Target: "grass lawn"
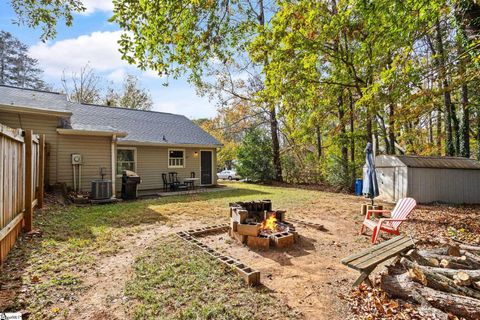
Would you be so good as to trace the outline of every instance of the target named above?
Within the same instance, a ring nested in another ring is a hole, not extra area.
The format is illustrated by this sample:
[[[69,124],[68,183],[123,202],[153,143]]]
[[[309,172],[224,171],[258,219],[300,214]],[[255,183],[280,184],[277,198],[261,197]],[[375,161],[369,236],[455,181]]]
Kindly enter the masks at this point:
[[[271,297],[270,290],[246,288],[238,277],[228,274],[223,267],[189,246],[163,235],[195,226],[227,221],[228,202],[244,200],[271,199],[275,208],[290,210],[309,205],[318,198],[320,192],[288,188],[282,188],[239,183],[231,183],[237,189],[186,196],[169,197],[108,205],[80,207],[66,207],[52,206],[36,213],[34,223],[40,234],[25,235],[20,239],[4,265],[0,278],[2,289],[0,310],[23,310],[29,313],[31,319],[66,318],[82,313],[81,297],[94,287],[94,279],[105,260],[111,258],[115,261],[116,256],[130,249],[131,239],[156,227],[162,236],[152,243],[151,237],[141,238],[141,245],[133,246],[132,261],[133,274],[122,278],[125,283],[123,309],[139,318],[158,316],[162,312],[164,318],[264,318],[269,316],[284,318],[287,312],[292,316],[283,303]],[[249,301],[258,301],[253,309]]]

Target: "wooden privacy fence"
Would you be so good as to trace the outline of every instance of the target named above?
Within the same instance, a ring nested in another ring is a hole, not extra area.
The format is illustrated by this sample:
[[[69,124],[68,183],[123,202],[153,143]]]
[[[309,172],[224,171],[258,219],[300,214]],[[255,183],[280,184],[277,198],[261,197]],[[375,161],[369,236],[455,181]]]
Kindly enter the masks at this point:
[[[44,152],[45,140],[44,135],[33,135],[31,130],[12,129],[4,125],[0,124],[0,263],[4,261],[8,253],[11,250],[23,226],[26,231],[32,231],[33,213],[34,208],[43,206],[44,176]]]

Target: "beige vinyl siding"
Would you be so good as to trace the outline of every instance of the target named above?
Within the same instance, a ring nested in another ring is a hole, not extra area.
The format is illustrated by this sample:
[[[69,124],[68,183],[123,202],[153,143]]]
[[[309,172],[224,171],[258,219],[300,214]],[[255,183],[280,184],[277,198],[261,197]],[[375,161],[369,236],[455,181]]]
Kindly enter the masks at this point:
[[[213,152],[212,163],[213,161],[213,183],[216,184],[216,149],[194,148],[146,146],[126,146],[122,145],[117,147],[136,148],[136,157],[137,161],[136,166],[137,170],[136,173],[141,177],[142,182],[139,186],[139,190],[163,189],[162,173],[167,173],[173,171],[178,173],[179,180],[183,181],[184,178],[189,177],[191,172],[195,172],[195,176],[200,178],[200,150],[208,150]],[[168,149],[180,149],[185,150],[185,168],[168,168]],[[121,177],[118,177],[116,185],[117,193],[121,191]],[[197,185],[201,182],[197,181]],[[195,156],[195,151],[198,154]]]
[[[46,161],[47,167],[46,179],[48,184],[54,184],[56,181],[56,166],[57,134],[56,129],[60,118],[56,116],[50,116],[29,114],[25,114],[6,112],[2,112],[0,107],[0,123],[8,126],[12,128],[20,128],[26,130],[32,130],[36,134],[45,134],[47,149],[47,157]]]
[[[111,179],[111,137],[76,136],[64,135],[58,135],[58,182],[65,182],[69,187],[73,186],[73,169],[71,159],[72,154],[82,154],[82,170],[81,191],[86,192],[91,190],[91,180],[101,179],[100,170],[103,166],[105,169],[105,179]]]

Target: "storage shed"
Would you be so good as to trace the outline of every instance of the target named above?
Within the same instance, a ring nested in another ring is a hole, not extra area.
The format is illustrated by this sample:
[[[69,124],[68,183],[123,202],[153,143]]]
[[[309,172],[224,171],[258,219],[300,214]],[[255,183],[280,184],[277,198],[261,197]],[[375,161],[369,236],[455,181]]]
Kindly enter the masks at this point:
[[[396,156],[384,155],[376,156],[375,162],[377,171],[377,176],[380,194],[378,199],[390,202],[394,202],[405,197],[412,197],[419,203],[430,203],[434,202],[456,204],[480,204],[480,163],[475,160],[463,158],[451,157]]]

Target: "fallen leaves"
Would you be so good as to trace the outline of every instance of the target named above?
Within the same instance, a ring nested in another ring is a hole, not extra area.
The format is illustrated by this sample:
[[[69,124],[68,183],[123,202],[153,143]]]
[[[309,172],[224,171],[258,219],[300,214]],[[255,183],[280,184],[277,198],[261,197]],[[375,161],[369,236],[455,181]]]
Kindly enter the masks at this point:
[[[360,286],[352,290],[349,296],[341,295],[340,298],[348,301],[354,314],[356,315],[358,319],[395,319],[416,320],[431,319],[426,315],[422,314],[416,310],[415,306],[397,299],[391,299],[380,289],[367,287],[366,285],[362,284]]]

